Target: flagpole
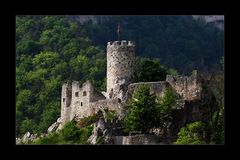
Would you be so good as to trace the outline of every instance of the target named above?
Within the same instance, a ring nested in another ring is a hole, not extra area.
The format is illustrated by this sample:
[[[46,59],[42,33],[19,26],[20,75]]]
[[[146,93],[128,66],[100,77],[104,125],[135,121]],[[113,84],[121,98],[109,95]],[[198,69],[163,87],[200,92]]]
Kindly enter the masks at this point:
[[[120,23],[118,21],[118,31],[117,29],[118,37],[118,41],[120,41]]]

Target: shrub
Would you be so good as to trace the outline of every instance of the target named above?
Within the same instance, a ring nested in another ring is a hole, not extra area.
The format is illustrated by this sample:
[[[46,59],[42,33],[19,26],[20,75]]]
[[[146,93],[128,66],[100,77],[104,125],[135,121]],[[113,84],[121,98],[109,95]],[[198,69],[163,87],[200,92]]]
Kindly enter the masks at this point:
[[[203,122],[198,121],[198,122],[191,123],[186,126],[188,127],[185,127],[181,128],[179,133],[178,134],[178,138],[175,144],[205,144],[204,137],[203,135],[205,131],[206,126],[205,125]]]

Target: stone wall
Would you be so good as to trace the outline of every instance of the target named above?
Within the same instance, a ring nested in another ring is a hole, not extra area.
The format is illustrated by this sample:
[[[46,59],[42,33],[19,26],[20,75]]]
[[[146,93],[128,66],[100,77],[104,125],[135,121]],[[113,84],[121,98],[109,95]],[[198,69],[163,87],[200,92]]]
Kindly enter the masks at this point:
[[[111,92],[115,93],[115,85],[119,83],[127,85],[133,82],[134,68],[134,51],[135,47],[132,41],[115,41],[113,42],[108,42],[107,49],[107,93],[110,94]]]
[[[144,84],[145,84],[149,85],[150,89],[151,94],[152,93],[155,93],[157,97],[158,96],[161,96],[159,97],[163,96],[163,94],[166,88],[167,87],[169,86],[168,82],[162,81],[158,81],[160,82],[145,82],[133,83],[128,86],[128,90],[125,98],[126,100],[132,97],[132,95],[137,88],[138,90],[139,86],[140,86]]]
[[[119,145],[149,145],[160,144],[161,139],[160,138],[159,136],[154,135],[150,135],[140,134],[142,135],[126,136],[113,136],[112,139],[113,137],[114,144]]]
[[[65,83],[64,85],[63,83],[62,90],[61,106],[61,119],[64,121],[68,121],[70,119],[71,105],[72,91],[72,87],[71,83]]]
[[[70,121],[77,116],[78,116],[83,113],[83,116],[90,115],[95,109],[94,107],[90,107],[90,103],[93,102],[106,99],[104,95],[103,95],[98,91],[96,90],[90,81],[86,81],[82,86],[82,88],[79,87],[79,82],[77,81],[73,81],[72,83],[68,83],[63,85],[62,90],[62,94],[61,113],[61,121],[63,126],[67,121]]]
[[[114,98],[116,99],[112,99],[100,100],[92,103],[91,102],[89,107],[90,109],[89,113],[91,114],[96,113],[100,110],[107,109],[112,111],[116,111],[116,112],[121,118],[122,113],[123,115],[123,109],[122,111],[123,105],[124,104],[120,103],[119,99]]]
[[[196,69],[195,71],[193,71],[191,76],[177,76],[167,75],[166,80],[177,92],[184,100],[192,100],[201,99],[202,86],[201,81],[201,76],[197,73]]]

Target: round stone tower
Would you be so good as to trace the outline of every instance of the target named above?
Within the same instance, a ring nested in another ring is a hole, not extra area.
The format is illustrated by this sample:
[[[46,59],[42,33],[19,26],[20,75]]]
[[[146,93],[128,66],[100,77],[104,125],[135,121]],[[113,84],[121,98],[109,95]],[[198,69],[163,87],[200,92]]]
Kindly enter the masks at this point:
[[[120,41],[108,42],[107,49],[107,92],[110,98],[117,92],[119,92],[119,87],[126,86],[130,83],[134,82],[133,81],[134,71],[134,58],[135,46],[132,41],[127,41],[124,40]]]

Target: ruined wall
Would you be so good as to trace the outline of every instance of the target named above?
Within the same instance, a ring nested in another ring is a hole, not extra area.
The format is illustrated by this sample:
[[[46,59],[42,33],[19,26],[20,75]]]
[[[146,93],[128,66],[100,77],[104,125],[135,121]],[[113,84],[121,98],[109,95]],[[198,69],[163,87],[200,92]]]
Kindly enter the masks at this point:
[[[72,92],[71,107],[70,105],[71,109],[71,112],[69,113],[70,115],[70,120],[71,120],[73,119],[76,112],[76,109],[78,108],[75,107],[78,102],[80,97],[79,96],[79,82],[77,81],[73,81],[72,84]]]
[[[107,49],[107,93],[110,94],[114,94],[116,89],[115,89],[117,84],[123,84],[127,85],[132,82],[133,82],[134,64],[134,51],[135,47],[132,41],[115,41],[113,42],[108,42]],[[109,97],[112,98],[112,96]]]
[[[84,116],[86,115],[90,115],[96,113],[100,110],[107,109],[111,111],[116,111],[116,112],[121,118],[123,115],[123,106],[124,104],[119,101],[120,100],[116,98],[114,99],[109,99],[101,100],[94,102],[90,103],[89,108],[91,108],[87,111],[81,113],[85,113]]]
[[[92,102],[94,102],[100,100],[106,99],[106,97],[100,92],[95,88],[93,90],[93,95]]]
[[[91,115],[92,112],[94,112],[95,107],[90,107],[90,103],[93,102],[100,100],[105,99],[105,98],[101,93],[96,90],[90,81],[86,81],[82,86],[82,88],[79,87],[79,82],[77,81],[73,81],[72,83],[68,83],[63,85],[62,89],[61,116],[61,121],[63,125],[68,121],[70,121],[77,116],[78,116],[83,113],[83,116],[87,115]]]
[[[194,71],[193,71],[191,76],[177,76],[167,75],[166,80],[177,92],[184,100],[192,100],[201,99],[202,86],[201,83],[201,77],[196,70]]]
[[[142,84],[146,84],[149,85],[150,89],[150,93],[154,93],[157,95],[155,96],[160,96],[160,98],[163,94],[166,88],[167,87],[169,86],[168,82],[162,81],[158,81],[160,82],[145,82],[133,83],[128,86],[128,90],[126,95],[125,100],[131,98],[133,93],[134,93],[135,90],[139,88],[139,86],[144,85]]]
[[[124,104],[120,103],[119,99],[107,99],[103,100],[100,100],[95,102],[91,102],[88,107],[84,107],[79,110],[77,114],[79,119],[80,118],[86,117],[92,115],[96,113],[100,110],[106,109],[114,111],[118,112],[117,113],[120,117],[123,116],[123,112],[122,107],[123,109],[123,105]]]
[[[65,83],[64,85],[63,83],[62,90],[61,105],[61,119],[64,121],[68,121],[70,119],[71,105],[72,91],[72,87],[71,83]]]

